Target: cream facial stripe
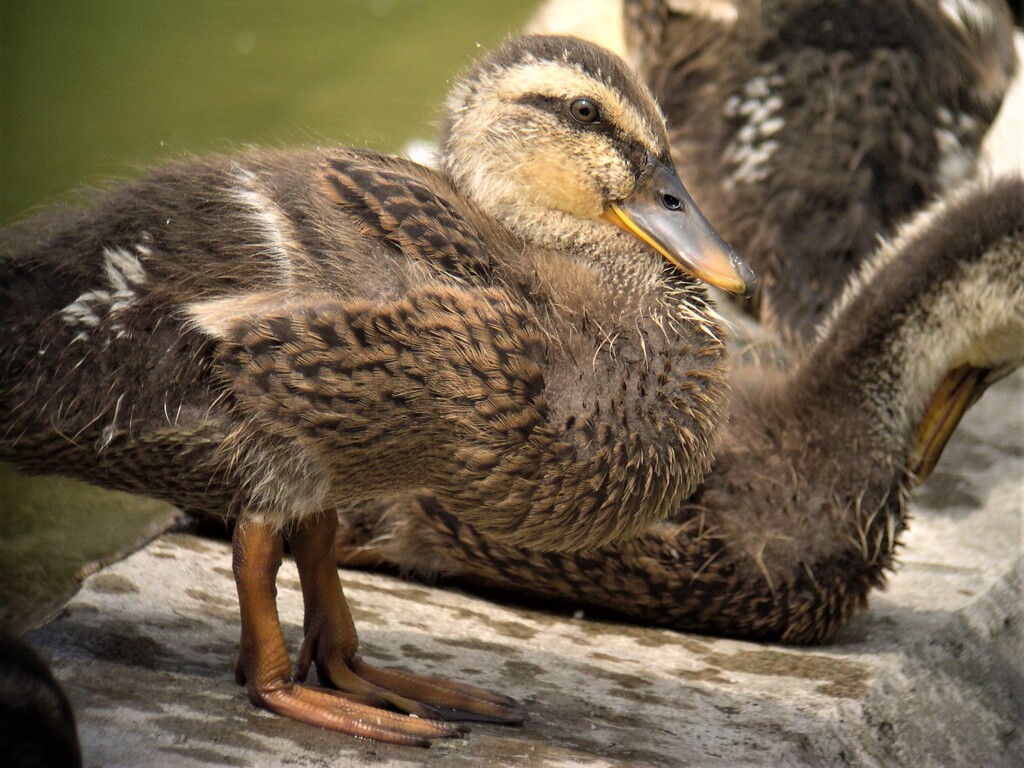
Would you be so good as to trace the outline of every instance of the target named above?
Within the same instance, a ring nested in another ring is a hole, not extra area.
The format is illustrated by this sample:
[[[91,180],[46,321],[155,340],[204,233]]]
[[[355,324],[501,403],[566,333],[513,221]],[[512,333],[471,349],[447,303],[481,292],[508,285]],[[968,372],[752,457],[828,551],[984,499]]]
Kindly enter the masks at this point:
[[[660,135],[654,133],[652,128],[635,110],[629,109],[624,105],[614,89],[603,82],[585,74],[574,66],[559,62],[534,60],[521,64],[501,73],[496,80],[496,90],[500,98],[512,99],[530,92],[567,100],[579,97],[586,97],[596,101],[606,116],[628,134],[639,140],[648,150],[657,155],[667,141],[663,118],[658,127]]]

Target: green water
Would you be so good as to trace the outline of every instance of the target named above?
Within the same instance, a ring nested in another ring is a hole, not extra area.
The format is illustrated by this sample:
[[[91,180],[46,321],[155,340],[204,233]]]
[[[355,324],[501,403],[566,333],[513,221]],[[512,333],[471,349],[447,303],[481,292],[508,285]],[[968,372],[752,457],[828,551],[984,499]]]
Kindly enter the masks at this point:
[[[247,144],[278,146],[341,143],[395,150],[411,138],[428,135],[449,82],[472,58],[521,26],[536,3],[504,0],[69,0],[0,0],[0,222],[78,186],[134,173],[140,166],[185,153],[222,152]]]
[[[474,57],[523,25],[536,3],[504,0],[113,0],[0,0],[0,223],[61,197],[74,188],[130,176],[146,165],[188,154],[230,151],[249,144],[277,147],[343,143],[395,151],[411,138],[428,138],[449,83]],[[84,569],[132,548],[170,520],[171,508],[151,500],[105,492],[71,481],[25,477],[0,464],[0,623],[24,628],[47,616],[73,589]]]
[[[0,586],[0,627],[9,627],[17,631],[30,628],[49,618],[58,607],[75,592],[79,581],[100,565],[131,552],[171,525],[177,515],[175,508],[156,500],[101,490],[67,478],[22,476],[7,464],[0,463]]]

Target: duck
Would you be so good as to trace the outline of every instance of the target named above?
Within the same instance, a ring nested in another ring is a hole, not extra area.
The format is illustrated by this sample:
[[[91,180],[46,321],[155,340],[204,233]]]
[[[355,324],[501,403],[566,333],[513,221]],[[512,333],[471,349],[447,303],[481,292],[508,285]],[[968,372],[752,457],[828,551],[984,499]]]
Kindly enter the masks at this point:
[[[883,587],[907,525],[910,491],[928,478],[963,415],[991,384],[1024,364],[1024,178],[1019,173],[968,185],[921,212],[866,260],[802,359],[784,370],[766,362],[740,364],[729,378],[733,390],[729,421],[722,431],[712,471],[670,518],[653,524],[639,537],[590,551],[549,554],[503,545],[452,516],[429,494],[411,495],[369,508],[343,508],[335,553],[339,565],[397,569],[407,575],[456,584],[487,595],[589,609],[632,622],[750,640],[801,644],[824,643],[864,608],[870,591]]]
[[[672,163],[663,116],[647,89],[622,61],[598,46],[568,37],[523,35],[484,56],[454,85],[446,103],[438,171],[362,148],[260,152],[180,161],[12,227],[0,240],[0,457],[29,472],[67,474],[104,486],[168,499],[185,511],[233,520],[232,559],[242,624],[235,674],[253,704],[295,720],[379,741],[420,746],[465,732],[450,720],[522,723],[519,704],[498,692],[367,664],[358,655],[358,638],[333,559],[338,506],[427,487],[449,512],[502,541],[542,551],[585,549],[635,534],[673,511],[706,473],[727,397],[725,336],[707,292],[708,285],[749,294],[755,276],[695,207]],[[275,581],[287,540],[304,592],[305,636],[293,675],[277,612]],[[303,683],[314,664],[321,687]]]
[[[749,262],[759,277],[759,292],[748,300],[740,299],[737,314],[752,314],[771,339],[788,347],[807,344],[864,260],[908,217],[977,173],[980,145],[997,112],[1018,65],[1013,43],[1013,20],[1004,0],[937,2],[933,0],[619,0],[622,19],[619,48],[651,88],[668,117],[674,158],[686,171],[689,191],[721,233]],[[556,29],[567,23],[547,6],[532,23],[534,29]],[[581,34],[607,40],[606,24],[600,29],[576,28]],[[571,0],[554,0],[548,5],[558,7]]]

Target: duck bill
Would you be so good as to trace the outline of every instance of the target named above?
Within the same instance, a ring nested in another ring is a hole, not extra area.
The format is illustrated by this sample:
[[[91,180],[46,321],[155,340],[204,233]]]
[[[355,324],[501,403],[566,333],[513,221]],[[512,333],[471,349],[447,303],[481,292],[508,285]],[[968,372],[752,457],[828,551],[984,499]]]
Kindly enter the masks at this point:
[[[1008,372],[964,365],[949,372],[940,383],[918,425],[909,468],[914,478],[914,486],[919,485],[930,476],[964,414],[973,403],[977,401],[989,386]]]
[[[630,199],[611,204],[601,216],[650,245],[675,266],[708,283],[731,293],[749,297],[756,287],[756,279],[751,269],[714,229],[697,207],[672,167],[660,161],[651,159],[655,170]]]

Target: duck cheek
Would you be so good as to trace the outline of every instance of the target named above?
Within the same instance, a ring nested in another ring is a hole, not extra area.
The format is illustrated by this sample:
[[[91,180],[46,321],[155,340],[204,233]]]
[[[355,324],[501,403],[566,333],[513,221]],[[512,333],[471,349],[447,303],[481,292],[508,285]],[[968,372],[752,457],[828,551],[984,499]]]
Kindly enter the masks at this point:
[[[603,210],[601,195],[591,180],[580,174],[574,165],[566,158],[558,156],[547,156],[538,158],[532,158],[518,167],[524,182],[522,189],[529,189],[533,203],[544,208],[563,211],[584,218],[597,218]]]

